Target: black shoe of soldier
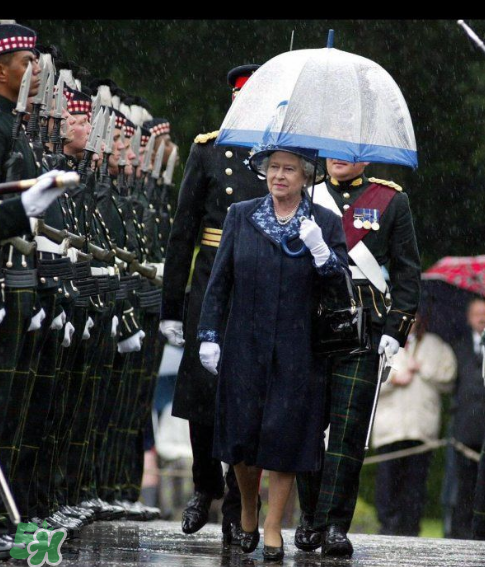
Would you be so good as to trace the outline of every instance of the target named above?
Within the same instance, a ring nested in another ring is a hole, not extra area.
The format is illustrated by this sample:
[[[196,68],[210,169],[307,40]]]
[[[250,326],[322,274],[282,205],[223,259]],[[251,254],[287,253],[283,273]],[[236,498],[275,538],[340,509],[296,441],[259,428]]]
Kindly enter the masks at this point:
[[[0,536],[0,560],[8,560],[10,557],[10,553],[11,549],[13,549],[19,546],[14,546],[13,542],[13,538],[11,541],[9,535],[2,535],[4,536]],[[25,548],[25,544],[23,544],[24,546]]]
[[[307,515],[302,513],[301,515],[300,522],[296,529],[294,539],[294,543],[297,548],[303,551],[309,552],[314,551],[322,545],[322,534],[312,528],[312,523]]]
[[[66,516],[66,515],[59,511],[56,511],[55,513],[50,516],[51,517],[55,520],[61,523],[65,523],[70,526],[72,525],[74,527],[78,529],[80,529],[85,526],[84,525],[84,521],[83,523],[80,519],[78,519],[71,517]]]
[[[30,520],[30,522],[36,524],[40,528],[45,527],[44,521],[48,528],[58,529],[62,528],[66,530],[67,539],[72,539],[79,536],[79,530],[73,528],[66,525],[62,525],[50,517],[43,519],[35,517]]]
[[[183,512],[182,517],[182,531],[187,534],[191,534],[198,531],[207,523],[211,504],[213,499],[211,494],[196,491],[193,496],[189,501],[187,506]]]
[[[151,506],[148,506],[140,502],[141,508],[147,516],[147,520],[150,521],[155,520],[162,519],[162,514],[160,508]]]
[[[65,516],[71,519],[71,518],[82,522],[83,526],[88,524],[90,522],[87,516],[83,513],[79,511],[75,511],[74,509],[69,506],[66,505],[61,507],[58,511],[62,513]]]
[[[115,520],[123,518],[125,515],[125,510],[120,506],[116,505],[112,503],[109,503],[103,500],[98,497],[94,499],[95,502],[100,504],[105,509],[109,510],[110,514],[106,519],[109,520]]]
[[[242,533],[240,522],[231,522],[229,526],[223,528],[223,533],[222,544],[224,549],[227,549],[231,546],[240,546],[241,543]]]
[[[335,524],[331,524],[326,527],[323,533],[322,552],[322,556],[345,558],[350,558],[353,553],[353,547],[347,536],[346,530],[342,526]]]
[[[131,502],[127,500],[113,500],[112,504],[122,508],[124,511],[124,518],[128,520],[137,521],[147,521],[147,515],[144,510],[142,510],[141,506],[137,506],[136,503]]]
[[[83,516],[85,517],[87,522],[90,523],[94,522],[96,518],[96,514],[92,510],[85,508],[81,508],[76,505],[70,506],[70,505],[65,507],[72,511],[72,512],[76,514],[77,513],[80,517]]]

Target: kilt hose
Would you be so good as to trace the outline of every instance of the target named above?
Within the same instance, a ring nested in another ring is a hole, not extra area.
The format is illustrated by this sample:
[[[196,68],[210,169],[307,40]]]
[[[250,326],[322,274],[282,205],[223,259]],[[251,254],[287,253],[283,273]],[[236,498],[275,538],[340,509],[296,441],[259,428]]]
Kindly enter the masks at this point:
[[[138,378],[138,396],[131,413],[131,421],[128,428],[125,445],[118,472],[121,491],[121,500],[137,501],[140,495],[144,464],[144,435],[147,423],[151,415],[152,401],[157,378],[163,352],[163,341],[159,329],[160,316],[158,311],[154,313],[144,312],[143,317],[143,328],[146,334],[141,359],[141,372]]]
[[[326,426],[330,424],[328,447],[320,471],[312,473],[300,473],[296,475],[301,510],[313,521],[313,528],[318,531],[323,531],[328,524],[339,524],[348,532],[353,517],[358,493],[360,472],[365,454],[364,446],[376,389],[379,356],[373,351],[362,355],[332,357],[329,364],[326,393]]]

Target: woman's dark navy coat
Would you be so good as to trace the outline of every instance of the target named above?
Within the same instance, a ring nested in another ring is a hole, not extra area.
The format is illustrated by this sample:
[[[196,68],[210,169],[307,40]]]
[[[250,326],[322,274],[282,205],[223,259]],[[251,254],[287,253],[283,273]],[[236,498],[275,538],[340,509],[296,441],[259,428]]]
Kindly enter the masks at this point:
[[[327,275],[319,275],[309,252],[298,258],[291,258],[284,254],[278,241],[269,235],[255,213],[272,197],[266,197],[232,205],[225,221],[221,243],[215,261],[203,305],[198,335],[221,329],[227,303],[232,302],[223,344],[219,374],[213,380],[219,380],[217,392],[213,457],[234,465],[240,462],[275,471],[311,471],[320,467],[323,432],[325,371],[324,362],[313,357],[310,345],[310,323],[314,278],[323,278],[328,285],[343,285],[343,272],[347,263],[347,251],[340,217],[320,206],[314,206],[315,221],[322,229],[324,239],[335,254],[332,268]]]

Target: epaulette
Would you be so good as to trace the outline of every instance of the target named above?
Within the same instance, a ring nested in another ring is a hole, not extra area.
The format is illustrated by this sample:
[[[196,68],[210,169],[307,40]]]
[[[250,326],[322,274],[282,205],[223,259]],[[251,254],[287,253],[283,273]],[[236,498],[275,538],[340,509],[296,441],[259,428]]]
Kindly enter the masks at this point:
[[[399,192],[402,192],[403,190],[401,186],[391,181],[387,180],[378,179],[373,177],[369,177],[371,178],[368,178],[368,181],[386,186],[387,186],[394,189]]]
[[[219,133],[219,130],[217,130],[209,133],[201,134],[197,135],[194,140],[195,143],[206,143],[210,140],[216,138]]]

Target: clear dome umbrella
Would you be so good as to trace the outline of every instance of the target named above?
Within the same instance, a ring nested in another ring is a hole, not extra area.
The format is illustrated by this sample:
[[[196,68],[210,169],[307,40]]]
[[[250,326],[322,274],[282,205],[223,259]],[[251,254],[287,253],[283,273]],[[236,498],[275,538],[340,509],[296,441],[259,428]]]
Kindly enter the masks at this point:
[[[216,144],[266,148],[270,146],[307,148],[318,151],[318,155],[353,162],[382,162],[417,167],[416,141],[409,111],[399,87],[389,73],[378,64],[366,58],[330,47],[319,49],[309,49],[286,52],[275,57],[264,64],[252,75],[232,104],[222,124]]]

